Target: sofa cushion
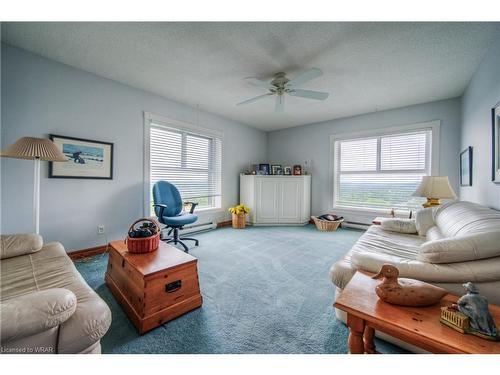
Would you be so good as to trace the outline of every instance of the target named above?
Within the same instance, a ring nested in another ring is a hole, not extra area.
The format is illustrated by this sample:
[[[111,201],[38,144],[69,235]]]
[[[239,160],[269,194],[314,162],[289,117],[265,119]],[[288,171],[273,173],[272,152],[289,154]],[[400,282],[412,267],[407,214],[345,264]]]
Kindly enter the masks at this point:
[[[429,207],[430,208],[425,208],[417,210],[415,217],[415,224],[417,231],[420,236],[425,236],[427,232],[431,227],[435,226],[434,218],[435,208]]]
[[[482,232],[500,231],[500,212],[471,202],[463,201],[453,201],[438,207],[435,214],[435,223],[439,228],[444,237],[452,237]]]
[[[36,234],[17,234],[13,235],[0,235],[0,259],[5,259],[22,255],[33,253],[38,251],[42,248],[43,244],[43,240],[41,236]]]
[[[111,322],[111,312],[105,302],[87,285],[60,243],[49,243],[43,247],[41,251],[28,255],[1,260],[1,300],[28,294],[40,290],[55,288],[65,288],[74,293],[77,299],[76,310],[69,319],[61,325],[59,334],[58,347],[59,353],[79,353],[98,341],[106,332]]]
[[[450,263],[470,261],[475,260],[500,256],[500,230],[494,232],[490,232],[470,234],[466,235],[447,238],[438,239],[424,243],[421,247],[420,253],[418,258],[424,262],[437,263]]]

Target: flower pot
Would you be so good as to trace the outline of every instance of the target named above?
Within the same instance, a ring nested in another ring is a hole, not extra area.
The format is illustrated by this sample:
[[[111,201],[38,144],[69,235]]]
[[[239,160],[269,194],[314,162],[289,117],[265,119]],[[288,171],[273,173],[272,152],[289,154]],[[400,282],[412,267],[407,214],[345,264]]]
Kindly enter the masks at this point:
[[[246,214],[234,214],[233,212],[232,217],[232,227],[235,229],[243,229],[245,228],[246,220]]]

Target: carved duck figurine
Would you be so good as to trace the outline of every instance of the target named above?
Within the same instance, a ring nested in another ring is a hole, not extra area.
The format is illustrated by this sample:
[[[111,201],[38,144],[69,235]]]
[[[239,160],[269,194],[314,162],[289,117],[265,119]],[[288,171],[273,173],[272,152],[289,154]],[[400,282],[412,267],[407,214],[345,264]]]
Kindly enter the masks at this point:
[[[399,272],[395,266],[388,264],[384,264],[378,273],[371,278],[376,279],[383,278],[382,282],[375,288],[377,296],[385,302],[397,305],[406,306],[429,306],[436,303],[448,293],[444,289],[416,280],[402,278],[398,280]]]

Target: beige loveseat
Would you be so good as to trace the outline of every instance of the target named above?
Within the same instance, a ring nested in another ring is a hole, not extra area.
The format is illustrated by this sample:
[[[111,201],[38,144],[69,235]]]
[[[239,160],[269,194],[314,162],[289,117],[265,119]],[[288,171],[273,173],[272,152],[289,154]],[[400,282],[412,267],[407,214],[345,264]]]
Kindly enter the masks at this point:
[[[86,283],[73,264],[60,243],[51,243],[44,245],[41,236],[30,234],[2,235],[0,242],[1,268],[0,291],[0,348],[2,353],[101,353],[100,340],[108,330],[111,322],[111,312],[106,304]]]

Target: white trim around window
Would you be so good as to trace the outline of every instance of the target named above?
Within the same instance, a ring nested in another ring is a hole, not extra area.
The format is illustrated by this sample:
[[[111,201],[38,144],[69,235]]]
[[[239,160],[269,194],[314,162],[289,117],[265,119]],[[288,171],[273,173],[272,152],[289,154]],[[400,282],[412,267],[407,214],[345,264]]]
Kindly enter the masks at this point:
[[[338,162],[336,159],[336,152],[335,145],[337,141],[350,140],[393,135],[415,131],[421,131],[427,129],[431,131],[431,146],[426,148],[430,151],[430,158],[426,158],[431,164],[427,170],[430,170],[431,175],[439,175],[439,157],[440,119],[426,122],[408,125],[388,127],[371,130],[347,133],[339,133],[330,135],[330,157],[329,186],[330,202],[329,206],[337,212],[343,215],[350,215],[356,218],[353,221],[369,223],[373,217],[379,214],[387,213],[387,209],[378,208],[356,207],[349,207],[336,205],[335,198],[335,189],[338,183]],[[399,213],[404,216],[408,211],[403,211]]]
[[[222,131],[218,130],[205,128],[200,126],[172,119],[145,111],[144,114],[144,128],[143,179],[143,209],[145,217],[151,215],[150,209],[151,195],[150,167],[151,161],[150,159],[151,151],[150,147],[151,141],[150,137],[152,124],[155,128],[162,127],[172,129],[176,131],[219,140],[220,148],[218,166],[220,178],[219,185],[220,194],[217,199],[218,204],[214,207],[200,208],[196,208],[200,213],[219,212],[222,206],[222,192],[223,170],[222,166],[223,156],[223,139],[224,135]]]

